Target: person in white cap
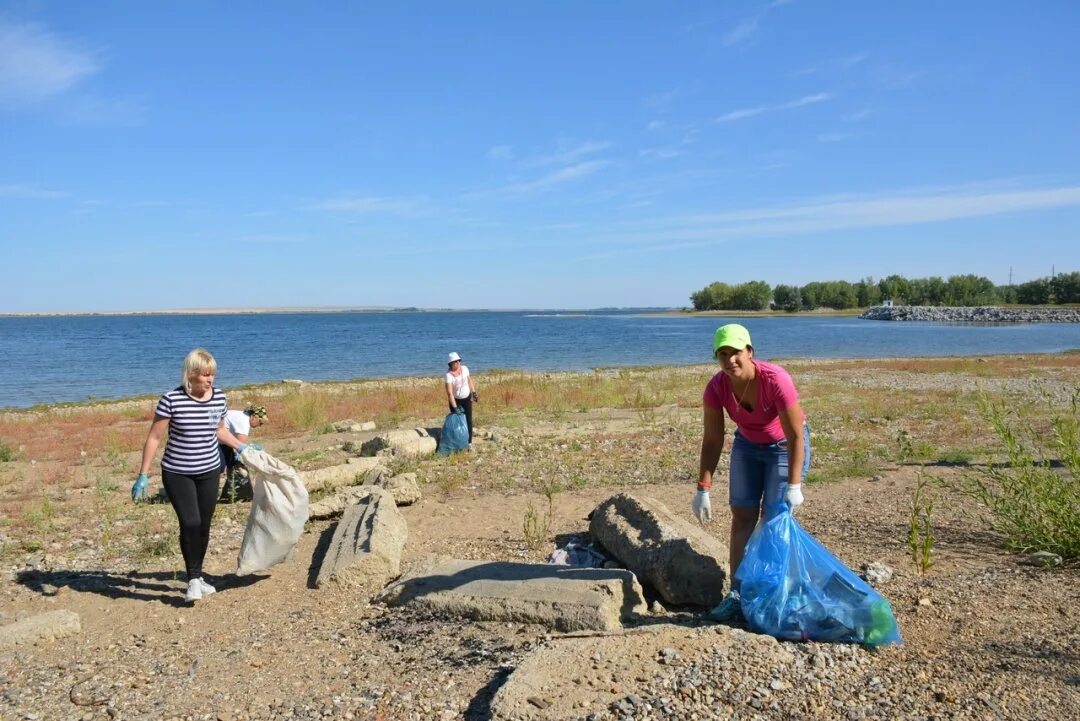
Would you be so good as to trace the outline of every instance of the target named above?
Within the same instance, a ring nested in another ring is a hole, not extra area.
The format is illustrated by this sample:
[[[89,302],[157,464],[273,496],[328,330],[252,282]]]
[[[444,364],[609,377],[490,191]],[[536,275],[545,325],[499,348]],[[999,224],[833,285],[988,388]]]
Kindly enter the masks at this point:
[[[445,376],[445,385],[450,411],[454,413],[461,412],[465,413],[468,429],[470,446],[473,439],[473,421],[472,404],[479,401],[474,380],[470,374],[468,367],[463,364],[460,355],[456,352],[450,352],[448,358],[448,370]]]

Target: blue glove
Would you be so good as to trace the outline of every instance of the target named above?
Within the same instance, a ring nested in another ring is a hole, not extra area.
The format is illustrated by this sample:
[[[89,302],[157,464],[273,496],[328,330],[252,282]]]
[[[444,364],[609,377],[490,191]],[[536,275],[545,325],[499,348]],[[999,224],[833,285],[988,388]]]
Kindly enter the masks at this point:
[[[249,446],[255,450],[260,451],[264,450],[261,444],[254,443],[256,444],[252,444]]]
[[[240,458],[244,452],[248,449],[249,445],[243,442],[235,451],[236,458]]]
[[[146,499],[149,483],[149,478],[147,474],[140,474],[137,479],[132,488],[131,493],[133,501],[138,502]]]

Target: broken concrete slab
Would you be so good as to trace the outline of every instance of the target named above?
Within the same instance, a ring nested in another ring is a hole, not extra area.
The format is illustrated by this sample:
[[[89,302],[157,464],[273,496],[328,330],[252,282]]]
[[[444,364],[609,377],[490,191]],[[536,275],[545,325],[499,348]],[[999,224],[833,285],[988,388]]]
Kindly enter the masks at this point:
[[[424,437],[420,437],[402,444],[395,445],[389,449],[381,451],[379,455],[389,455],[395,457],[413,457],[434,454],[437,448],[437,441],[431,437],[428,436]]]
[[[341,489],[332,495],[324,498],[309,505],[309,518],[314,519],[324,519],[342,514],[345,510],[370,497],[375,486],[349,486]]]
[[[376,429],[376,425],[374,421],[359,422],[352,419],[348,419],[333,423],[333,427],[336,432],[347,432],[356,433],[372,431]]]
[[[400,560],[407,537],[407,525],[389,492],[376,486],[368,486],[369,496],[346,509],[334,532],[330,545],[322,561],[315,585],[320,588],[331,582],[347,585],[356,585],[368,587],[381,587],[400,574]]]
[[[363,444],[361,450],[361,455],[366,456],[383,455],[406,456],[420,455],[428,452],[433,453],[437,445],[435,439],[430,436],[426,429],[420,428],[401,430],[391,430],[376,436]]]
[[[365,485],[373,485],[381,487],[390,492],[398,506],[411,505],[421,500],[422,496],[416,473],[405,473],[393,476],[385,475],[370,481],[365,481]]]
[[[389,492],[397,506],[413,505],[423,497],[415,473],[410,473],[391,476],[385,467],[379,466],[375,468],[385,472],[370,471],[363,485],[343,487],[332,495],[310,504],[309,517],[316,519],[328,518],[342,513],[348,508],[368,498],[372,493],[372,488],[381,488]]]
[[[81,632],[80,616],[75,612],[67,610],[56,610],[28,617],[0,627],[0,649],[8,649],[13,647],[77,634]]]
[[[623,623],[648,612],[641,588],[633,574],[623,569],[583,569],[541,564],[475,561],[430,557],[410,570],[409,574],[383,591],[376,599],[390,606],[408,605],[439,613],[480,621],[497,621],[539,624],[560,632],[592,630],[609,631],[621,628]]]
[[[348,463],[300,473],[305,485],[308,490],[339,488],[343,486],[359,485],[391,474],[380,459],[370,458],[350,458]]]
[[[725,595],[728,578],[728,550],[726,545],[697,526],[676,516],[660,502],[650,498],[619,494],[604,501],[591,514],[590,535],[644,583],[653,587],[667,603],[678,605],[689,604],[712,606],[720,602]]]
[[[773,638],[723,626],[689,627],[670,624],[656,624],[602,636],[553,638],[528,654],[501,686],[490,704],[490,718],[494,721],[559,721],[589,717],[592,710],[601,718],[641,718],[641,709],[623,707],[630,693],[641,686],[641,681],[665,674],[668,666],[712,668],[716,658],[721,658],[739,672],[732,674],[747,691],[769,686],[776,667],[794,663],[794,655]],[[729,700],[726,694],[717,694],[713,711],[707,718],[733,718],[745,711],[746,700]]]

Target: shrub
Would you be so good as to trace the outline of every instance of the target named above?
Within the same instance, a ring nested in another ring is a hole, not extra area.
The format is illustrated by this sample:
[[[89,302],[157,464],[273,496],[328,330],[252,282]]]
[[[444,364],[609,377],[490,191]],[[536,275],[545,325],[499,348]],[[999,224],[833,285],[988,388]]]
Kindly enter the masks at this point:
[[[289,393],[283,400],[287,428],[297,430],[319,430],[327,423],[327,400],[322,393],[302,389]]]
[[[0,462],[10,462],[16,459],[17,455],[16,450],[12,448],[0,439]]]
[[[1080,558],[1080,387],[1065,408],[1055,408],[1049,401],[1050,432],[1040,432],[1003,401],[994,401],[984,396],[980,401],[980,411],[989,424],[1008,459],[1007,464],[992,464],[961,477],[957,485],[961,491],[987,508],[992,528],[1003,534],[1007,548],[1022,552],[1049,551],[1067,559]]]

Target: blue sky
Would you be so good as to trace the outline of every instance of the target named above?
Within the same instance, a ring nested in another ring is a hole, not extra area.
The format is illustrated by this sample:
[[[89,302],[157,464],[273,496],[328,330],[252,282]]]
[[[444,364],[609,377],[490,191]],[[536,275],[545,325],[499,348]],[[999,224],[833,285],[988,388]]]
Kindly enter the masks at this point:
[[[0,253],[5,258],[0,311],[80,311],[252,306],[384,306],[530,308],[687,305],[689,293],[717,280],[800,284],[814,280],[980,273],[1000,282],[1080,269],[1080,4],[1073,2],[793,2],[297,3],[0,2]]]

